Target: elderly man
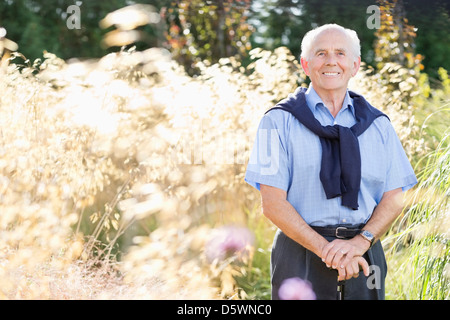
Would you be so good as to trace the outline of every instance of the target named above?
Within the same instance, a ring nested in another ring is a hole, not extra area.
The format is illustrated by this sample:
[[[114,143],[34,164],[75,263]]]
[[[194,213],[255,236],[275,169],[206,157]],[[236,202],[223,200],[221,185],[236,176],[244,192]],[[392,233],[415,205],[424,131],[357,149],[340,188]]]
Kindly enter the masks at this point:
[[[318,299],[335,299],[338,282],[345,281],[345,299],[384,299],[384,281],[387,270],[383,249],[379,240],[402,210],[403,192],[418,182],[397,136],[387,116],[370,105],[363,97],[348,90],[348,82],[358,71],[360,64],[360,45],[356,32],[334,24],[328,24],[309,31],[302,40],[301,65],[311,81],[309,89],[299,88],[266,113],[260,123],[256,139],[248,165],[245,180],[261,192],[263,214],[278,227],[272,249],[271,264],[272,298],[278,300],[278,290],[285,279],[296,277],[309,281]]]

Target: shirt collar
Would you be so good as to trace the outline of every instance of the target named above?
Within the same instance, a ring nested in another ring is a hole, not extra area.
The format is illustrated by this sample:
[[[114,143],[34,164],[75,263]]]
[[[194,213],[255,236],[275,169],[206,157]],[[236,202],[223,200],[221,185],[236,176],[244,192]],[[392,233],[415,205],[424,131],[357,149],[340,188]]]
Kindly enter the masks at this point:
[[[323,101],[321,99],[317,93],[314,89],[312,85],[310,85],[305,93],[305,95],[306,101],[308,106],[314,114],[314,112],[318,105],[324,105]],[[344,99],[341,111],[342,110],[346,109],[348,107],[355,117],[355,113],[353,104],[353,100],[350,96],[348,91],[347,89]]]

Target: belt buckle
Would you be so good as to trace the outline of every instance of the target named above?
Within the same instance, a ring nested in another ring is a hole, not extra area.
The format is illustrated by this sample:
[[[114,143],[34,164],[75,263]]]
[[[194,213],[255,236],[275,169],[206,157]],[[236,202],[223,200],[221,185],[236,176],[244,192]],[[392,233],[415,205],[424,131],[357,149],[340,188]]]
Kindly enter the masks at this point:
[[[342,230],[346,230],[349,228],[343,227],[337,227],[335,231],[335,234],[336,238],[343,239],[347,237],[343,236],[339,236],[338,234],[339,232],[337,231]]]

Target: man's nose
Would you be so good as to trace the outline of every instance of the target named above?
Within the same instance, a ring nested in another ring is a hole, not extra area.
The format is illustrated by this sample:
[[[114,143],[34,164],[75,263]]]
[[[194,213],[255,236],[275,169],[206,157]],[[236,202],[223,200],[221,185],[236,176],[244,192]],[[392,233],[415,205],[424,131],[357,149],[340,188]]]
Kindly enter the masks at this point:
[[[325,62],[327,66],[335,66],[336,64],[336,58],[332,55],[330,56],[328,56],[327,60]]]
[[[335,59],[334,55],[328,55],[326,62],[326,65],[336,65],[336,57]]]

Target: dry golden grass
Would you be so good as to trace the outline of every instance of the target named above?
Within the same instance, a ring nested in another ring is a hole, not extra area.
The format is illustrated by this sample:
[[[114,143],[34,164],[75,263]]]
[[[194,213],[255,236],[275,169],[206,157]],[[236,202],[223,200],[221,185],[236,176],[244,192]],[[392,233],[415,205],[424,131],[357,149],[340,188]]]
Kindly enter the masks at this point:
[[[259,120],[264,112],[306,80],[298,63],[286,48],[280,48],[271,53],[258,49],[252,51],[253,64],[245,68],[232,58],[222,59],[220,64],[199,66],[203,73],[197,78],[188,77],[164,50],[154,48],[141,52],[132,50],[111,54],[98,60],[64,62],[48,52],[40,65],[22,67],[12,64],[1,70],[0,85],[0,272],[0,297],[10,299],[175,299],[245,298],[246,294],[237,284],[235,278],[243,275],[252,259],[255,245],[246,234],[247,218],[246,209],[259,206],[259,195],[243,181],[246,163]],[[226,230],[243,236],[243,243],[217,247],[226,253],[210,261],[206,255],[206,249],[223,225],[237,226]],[[400,135],[404,142],[410,131],[411,108],[399,108],[390,118],[400,129]],[[385,110],[388,104],[380,99],[382,90],[373,85],[370,89],[373,104]],[[364,89],[372,76],[363,73],[356,81]]]

